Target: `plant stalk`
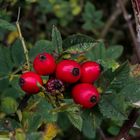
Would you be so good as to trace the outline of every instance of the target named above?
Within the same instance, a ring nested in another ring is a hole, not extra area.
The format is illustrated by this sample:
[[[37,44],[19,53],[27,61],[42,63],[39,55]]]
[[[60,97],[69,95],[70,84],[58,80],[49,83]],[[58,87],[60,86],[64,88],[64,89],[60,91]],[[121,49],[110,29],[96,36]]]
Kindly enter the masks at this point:
[[[28,68],[29,71],[30,69],[30,63],[28,54],[28,50],[25,43],[24,39],[22,35],[21,30],[19,23],[20,12],[20,8],[19,7],[17,21],[16,20],[16,25],[19,36],[19,37],[21,41],[24,52],[25,57]]]
[[[127,140],[129,137],[129,132],[131,128],[132,128],[139,116],[140,115],[139,110],[140,109],[134,108],[130,113],[127,120],[125,121],[124,122],[122,126],[118,135],[114,140],[122,140],[120,139],[124,140],[122,139]]]

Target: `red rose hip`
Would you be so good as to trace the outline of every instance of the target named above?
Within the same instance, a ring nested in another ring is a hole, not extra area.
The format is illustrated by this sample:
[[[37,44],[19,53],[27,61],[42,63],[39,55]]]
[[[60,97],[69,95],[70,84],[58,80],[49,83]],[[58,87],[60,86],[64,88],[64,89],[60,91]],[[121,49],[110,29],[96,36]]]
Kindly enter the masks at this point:
[[[19,81],[20,87],[21,87],[23,91],[27,92],[29,94],[35,94],[39,92],[40,90],[40,89],[37,85],[38,82],[40,85],[43,85],[43,82],[40,76],[39,75],[35,73],[30,71],[31,72],[26,72],[21,75]]]
[[[41,53],[36,56],[33,62],[33,66],[37,74],[38,73],[40,75],[47,75],[52,74],[55,70],[56,65],[54,57],[50,54],[45,52],[43,53]]]
[[[100,75],[101,70],[100,66],[101,65],[97,63],[92,61],[86,61],[88,62],[84,62],[81,66],[81,76],[80,81],[84,83],[92,83],[98,79]]]
[[[81,84],[77,84],[72,90],[72,95],[73,99],[75,102],[76,103],[81,105],[85,108],[91,108],[97,104],[99,100],[99,94],[96,88],[96,87],[93,86],[93,85],[86,83],[79,83]]]
[[[80,78],[81,74],[81,70],[80,66],[76,61],[72,60],[63,60],[57,64],[56,71],[56,77],[62,81],[68,83],[73,83],[77,82]]]

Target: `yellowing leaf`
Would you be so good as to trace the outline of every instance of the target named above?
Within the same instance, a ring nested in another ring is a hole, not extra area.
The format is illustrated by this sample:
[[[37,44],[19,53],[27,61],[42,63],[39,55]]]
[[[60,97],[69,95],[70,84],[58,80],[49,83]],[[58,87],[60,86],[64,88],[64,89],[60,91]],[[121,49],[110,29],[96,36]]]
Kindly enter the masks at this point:
[[[83,55],[81,55],[75,60],[79,63],[86,61],[87,61],[87,58]]]
[[[97,89],[100,94],[103,92],[102,88],[100,87],[97,88]]]
[[[0,132],[0,140],[10,140],[9,134],[4,132]]]
[[[57,1],[55,0],[49,0],[50,3],[53,4]]]
[[[18,37],[18,32],[17,31],[13,31],[12,33],[11,31],[7,37],[7,44],[9,44],[9,45],[13,43]]]
[[[77,6],[78,7],[75,7],[72,11],[73,15],[77,15],[81,12],[81,8]]]
[[[15,136],[16,140],[26,140],[26,136],[22,129],[18,128],[20,129],[16,129],[16,135]]]
[[[38,95],[44,98],[45,98],[45,96],[43,92],[39,92],[39,94]]]
[[[43,140],[51,140],[56,137],[56,136],[60,131],[60,130],[56,124],[54,123],[48,123],[46,126],[44,133]]]

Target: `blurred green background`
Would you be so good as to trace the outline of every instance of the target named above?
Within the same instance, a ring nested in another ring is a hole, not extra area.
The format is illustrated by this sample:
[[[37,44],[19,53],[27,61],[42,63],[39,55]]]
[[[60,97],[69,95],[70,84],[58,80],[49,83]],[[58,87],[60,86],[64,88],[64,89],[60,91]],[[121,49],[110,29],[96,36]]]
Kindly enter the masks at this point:
[[[123,45],[125,50],[124,53],[125,58],[132,60],[132,62],[136,62],[133,58],[133,44],[126,21],[124,19],[123,15],[119,6],[117,6],[117,1],[109,0],[104,1],[102,0],[44,0],[0,0],[0,18],[5,19],[9,21],[14,23],[17,19],[18,7],[21,7],[20,24],[21,24],[22,32],[26,40],[29,44],[27,45],[29,46],[37,40],[44,39],[50,39],[51,35],[52,25],[56,25],[61,33],[63,38],[69,35],[76,33],[81,33],[92,36],[96,39],[100,39],[102,38],[106,41],[106,46],[117,44]],[[0,36],[0,40],[7,45],[13,43],[15,35],[15,39],[17,35],[14,31],[11,35],[11,32],[3,31],[1,29]],[[135,27],[135,23],[131,3],[125,0],[127,10],[132,17],[130,22]],[[111,16],[115,18],[111,22]]]

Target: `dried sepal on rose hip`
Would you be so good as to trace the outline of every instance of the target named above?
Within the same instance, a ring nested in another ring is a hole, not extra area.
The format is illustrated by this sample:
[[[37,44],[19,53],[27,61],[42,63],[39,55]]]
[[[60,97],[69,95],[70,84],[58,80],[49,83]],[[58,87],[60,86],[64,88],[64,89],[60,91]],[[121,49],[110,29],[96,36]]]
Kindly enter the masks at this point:
[[[72,97],[75,103],[78,104],[82,105],[82,107],[87,108],[91,108],[95,106],[98,102],[99,100],[99,96],[100,96],[96,88],[96,86],[95,88],[92,84],[84,83],[79,83],[81,84],[77,84],[72,90]]]
[[[72,60],[63,60],[59,62],[56,67],[56,77],[62,81],[68,83],[74,83],[76,82],[80,79],[81,73],[80,63],[79,65],[76,61]]]
[[[19,79],[19,84],[22,90],[29,94],[35,94],[39,92],[40,90],[40,89],[37,84],[38,83],[41,85],[43,85],[43,82],[40,76],[34,72],[30,71],[28,72],[26,72],[21,75]]]
[[[54,57],[50,54],[45,52],[43,53],[41,53],[36,56],[33,62],[33,65],[34,69],[36,72],[37,73],[40,75],[44,75],[45,76],[46,75],[53,74],[55,70],[56,65]]]
[[[92,61],[88,61],[84,62],[81,66],[81,74],[80,81],[83,83],[92,83],[96,81],[99,77],[101,72],[101,65],[96,62]]]
[[[64,93],[65,88],[64,84],[61,80],[54,78],[52,78],[48,80],[45,86],[47,91],[48,92],[52,94],[53,95]]]

